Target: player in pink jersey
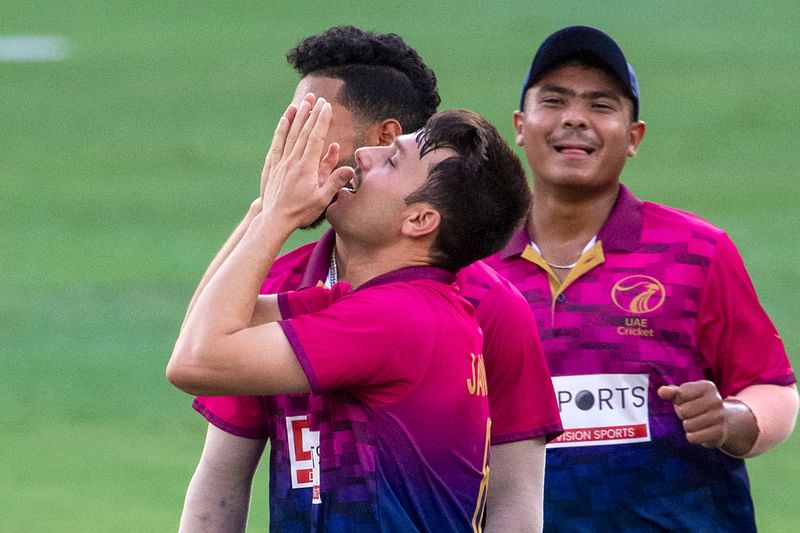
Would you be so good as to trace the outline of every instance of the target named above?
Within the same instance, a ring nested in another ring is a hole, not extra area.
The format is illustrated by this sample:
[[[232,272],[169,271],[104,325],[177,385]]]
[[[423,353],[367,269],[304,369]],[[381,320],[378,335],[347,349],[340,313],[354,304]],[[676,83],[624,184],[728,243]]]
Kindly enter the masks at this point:
[[[311,529],[341,531],[408,530],[479,530],[488,481],[489,420],[485,369],[481,352],[482,337],[472,307],[456,293],[452,273],[501,246],[527,209],[527,185],[519,163],[492,126],[477,116],[463,110],[436,114],[418,134],[400,136],[390,147],[362,148],[356,152],[357,170],[346,167],[331,171],[339,152],[334,142],[319,163],[332,111],[327,103],[307,96],[297,109],[291,106],[277,128],[262,178],[261,208],[232,250],[193,298],[167,370],[169,380],[187,392],[207,394],[262,394],[313,391],[309,427],[320,432],[320,499]],[[327,215],[348,258],[347,273],[355,292],[336,284],[332,293],[315,288],[279,299],[258,296],[259,285],[290,232],[312,221],[327,206]],[[348,180],[353,186],[339,189]]]
[[[465,298],[475,306],[478,320],[484,333],[484,352],[492,427],[492,477],[490,494],[508,506],[519,496],[519,486],[512,498],[498,498],[504,491],[502,470],[506,464],[520,475],[520,456],[528,463],[535,463],[535,454],[522,448],[531,445],[529,439],[554,436],[561,426],[549,376],[535,329],[530,321],[524,300],[512,286],[480,261],[458,271],[456,280]],[[286,531],[287,516],[298,524],[306,524],[313,515],[315,482],[320,472],[311,452],[319,446],[319,434],[308,429],[309,396],[293,394],[268,397],[232,396],[197,397],[194,407],[215,426],[228,433],[252,439],[270,439],[270,521]],[[308,244],[277,259],[262,289],[265,294],[320,285],[330,278],[335,236],[330,229],[318,242]],[[504,530],[510,513],[495,509],[489,511],[488,529]],[[530,503],[539,497],[523,491],[522,505],[530,511],[540,511],[539,507]],[[503,456],[511,456],[504,464]]]
[[[646,130],[639,118],[639,88],[635,73],[616,43],[604,33],[590,27],[570,27],[554,33],[542,43],[525,78],[519,110],[514,115],[517,144],[523,147],[533,173],[534,199],[526,226],[489,262],[524,293],[536,318],[556,390],[565,431],[547,450],[544,531],[754,531],[755,520],[743,458],[760,454],[785,439],[793,429],[798,407],[796,379],[779,336],[760,304],[737,250],[724,232],[691,214],[638,199],[619,182],[626,159],[635,155]]]
[[[477,264],[459,272],[457,281],[465,298],[473,304],[486,337],[484,343],[492,427],[492,489],[489,493],[487,530],[510,530],[510,524],[536,522],[542,508],[531,503],[537,500],[536,464],[543,464],[541,453],[543,440],[561,430],[558,415],[535,329],[527,320],[520,322],[520,305],[526,305],[516,290],[486,267]],[[203,527],[211,529],[215,519],[227,527],[245,522],[252,475],[267,438],[270,442],[270,520],[276,529],[308,530],[315,484],[311,479],[316,467],[311,450],[318,449],[318,434],[307,429],[308,397],[305,393],[270,397],[235,396],[199,397],[194,406],[210,421],[204,452],[188,491],[181,527],[197,527],[201,518]],[[372,144],[390,141],[402,125],[415,128],[421,117],[430,115],[438,103],[433,75],[410,48],[393,35],[376,35],[345,27],[335,28],[304,41],[289,54],[290,61],[303,75],[297,94],[309,89],[334,101],[330,141],[344,138],[342,156],[357,142]],[[331,270],[335,236],[329,231],[318,244],[307,245],[276,260],[261,292],[274,293],[312,286],[325,281]],[[347,258],[337,251],[341,264],[346,266]],[[520,469],[520,459],[532,467]],[[335,47],[337,54],[325,53]],[[339,277],[346,279],[344,268]]]

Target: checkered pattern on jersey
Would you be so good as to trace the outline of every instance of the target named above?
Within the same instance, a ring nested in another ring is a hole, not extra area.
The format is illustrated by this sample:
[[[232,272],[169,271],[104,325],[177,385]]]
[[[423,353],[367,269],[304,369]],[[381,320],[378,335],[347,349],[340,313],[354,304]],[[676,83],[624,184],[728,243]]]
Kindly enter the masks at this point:
[[[789,384],[796,381],[778,335],[761,307],[734,246],[724,233],[696,216],[655,204],[641,202],[623,186],[614,208],[598,236],[598,243],[587,251],[562,285],[531,246],[526,229],[517,234],[507,248],[487,262],[521,290],[536,318],[547,361],[555,380],[565,377],[579,384],[593,375],[645,375],[648,381],[647,410],[650,435],[648,442],[580,445],[547,449],[545,504],[545,531],[754,531],[755,525],[744,461],[687,442],[671,403],[660,400],[655,392],[659,386],[703,379],[715,380],[724,396],[735,393],[751,383]],[[589,404],[601,420],[603,402]]]

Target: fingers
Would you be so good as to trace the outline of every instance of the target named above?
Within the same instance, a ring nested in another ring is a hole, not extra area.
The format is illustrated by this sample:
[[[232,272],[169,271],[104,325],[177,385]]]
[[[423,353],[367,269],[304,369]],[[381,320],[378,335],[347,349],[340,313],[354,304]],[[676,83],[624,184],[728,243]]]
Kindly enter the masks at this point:
[[[297,161],[303,160],[314,165],[316,167],[319,163],[330,123],[332,111],[330,104],[326,102],[323,98],[316,100],[298,134],[293,147],[290,148],[287,142],[287,150],[291,150],[290,156]]]
[[[303,98],[298,107],[296,114],[289,130],[286,136],[286,140],[281,154],[285,157],[295,149],[299,137],[302,131],[306,126],[310,115],[315,107],[316,97],[310,93]]]
[[[320,162],[319,167],[319,172],[320,182],[324,181],[330,174],[334,170],[339,158],[340,150],[339,144],[334,142],[329,146],[328,150]]]
[[[320,160],[332,117],[332,106],[325,100],[320,98],[314,110],[315,120],[311,127],[307,129],[307,141],[305,144],[304,157],[310,157],[312,161],[317,162]],[[338,150],[336,153],[338,158]]]
[[[710,448],[717,448],[723,445],[727,438],[727,425],[725,420],[724,413],[715,411],[706,413],[696,417],[684,420],[683,425],[687,441],[693,444],[698,444]]]
[[[657,392],[660,397],[673,403],[675,413],[681,421],[688,442],[710,448],[718,448],[727,440],[727,427],[723,402],[714,382],[704,381],[686,382],[680,386],[670,385],[660,387]]]
[[[680,385],[668,385],[660,387],[657,392],[662,399],[672,401],[676,406],[702,398],[713,398],[721,401],[721,397],[714,383],[706,380],[687,382]]]
[[[260,183],[259,192],[262,196],[272,167],[279,161],[284,150],[288,133],[297,113],[297,107],[292,104],[290,104],[278,122],[275,129],[270,147],[267,154],[262,172]]]
[[[343,187],[355,177],[355,170],[351,167],[340,167],[331,173],[320,185],[321,193],[326,197],[331,198]]]
[[[678,387],[674,385],[666,385],[658,388],[657,393],[660,398],[664,400],[671,401],[677,396],[678,392]]]
[[[261,191],[261,210],[274,216],[285,217],[300,226],[309,224],[327,207],[333,197],[345,183],[351,179],[353,171],[333,172],[339,158],[340,146],[332,142],[323,156],[327,134],[332,118],[332,106],[322,98],[317,99],[312,95],[306,95],[297,107],[290,106],[279,122],[262,172]]]

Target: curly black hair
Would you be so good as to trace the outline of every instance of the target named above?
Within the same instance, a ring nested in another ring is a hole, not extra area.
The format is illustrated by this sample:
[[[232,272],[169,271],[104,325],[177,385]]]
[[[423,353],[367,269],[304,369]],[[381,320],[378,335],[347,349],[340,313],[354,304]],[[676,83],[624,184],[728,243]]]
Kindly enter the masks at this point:
[[[435,74],[423,61],[417,52],[394,33],[378,34],[362,30],[352,26],[336,26],[320,34],[306,38],[287,53],[287,61],[304,77],[310,75],[324,76],[342,80],[344,84],[338,102],[361,119],[376,121],[393,118],[399,121],[405,132],[415,131],[423,127],[428,119],[434,114],[440,103]]]

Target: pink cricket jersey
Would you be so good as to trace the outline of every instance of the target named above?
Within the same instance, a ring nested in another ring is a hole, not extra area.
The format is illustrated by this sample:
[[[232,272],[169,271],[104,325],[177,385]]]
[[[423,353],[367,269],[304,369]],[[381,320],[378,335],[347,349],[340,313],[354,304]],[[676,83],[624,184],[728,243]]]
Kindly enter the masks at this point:
[[[702,531],[749,531],[755,527],[744,462],[714,450],[688,444],[671,403],[657,398],[658,386],[705,379],[714,381],[724,397],[753,384],[789,385],[796,380],[779,335],[761,306],[740,257],[728,235],[694,215],[640,200],[622,186],[615,206],[598,235],[596,244],[584,253],[562,285],[535,249],[525,228],[513,237],[507,248],[486,261],[521,290],[534,312],[553,379],[565,432],[548,445],[545,500],[545,531],[664,529]]]
[[[456,277],[462,296],[474,306],[484,334],[483,352],[487,376],[492,427],[492,444],[499,444],[536,437],[554,438],[562,430],[552,385],[535,326],[526,302],[515,288],[484,264],[479,262],[460,271]],[[307,531],[312,512],[309,503],[318,504],[319,452],[319,433],[308,429],[308,394],[296,394],[271,397],[238,396],[197,398],[193,405],[211,423],[230,433],[245,437],[270,439],[270,516],[272,524],[286,531]],[[325,281],[335,237],[332,231],[327,231],[318,242],[305,245],[277,258],[262,289],[262,293],[276,293],[318,285]]]
[[[431,267],[409,267],[379,276],[350,293],[346,283],[336,285],[333,291],[319,287],[280,295],[282,312],[290,315],[280,323],[311,385],[309,429],[320,433],[320,504],[316,511],[314,531],[467,531],[480,521],[486,489],[490,425],[481,333],[471,305],[459,297],[453,274]]]

